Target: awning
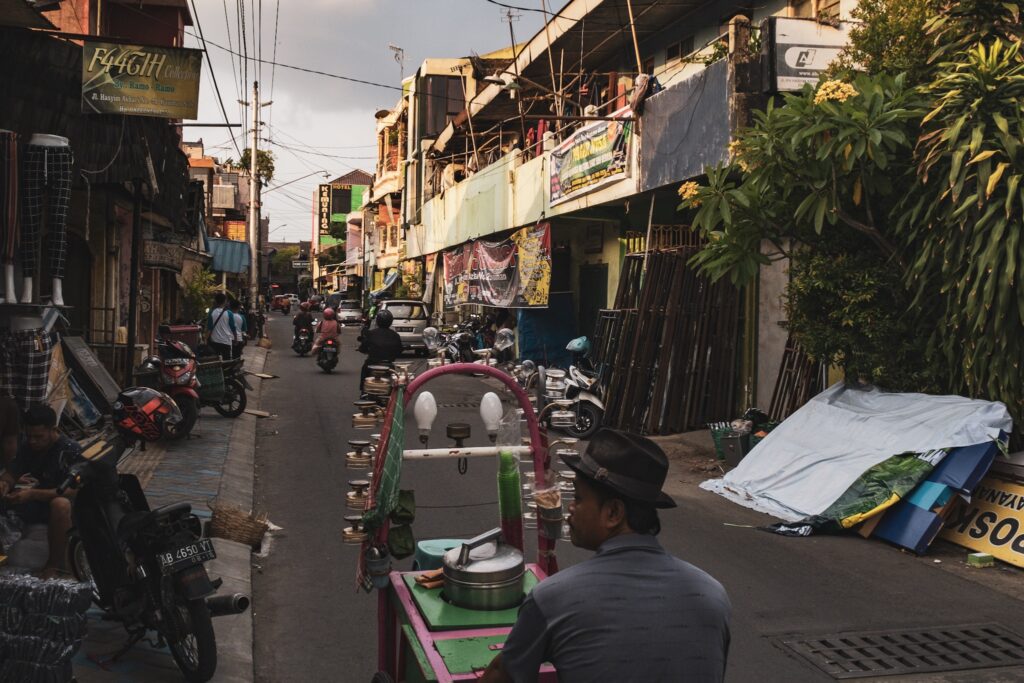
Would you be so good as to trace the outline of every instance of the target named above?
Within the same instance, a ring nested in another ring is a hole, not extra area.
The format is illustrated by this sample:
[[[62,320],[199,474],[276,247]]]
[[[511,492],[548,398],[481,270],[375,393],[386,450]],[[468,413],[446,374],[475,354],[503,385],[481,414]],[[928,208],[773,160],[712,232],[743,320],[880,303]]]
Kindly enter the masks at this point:
[[[371,296],[378,296],[383,294],[397,282],[399,278],[399,272],[396,268],[392,268],[387,274],[381,288],[371,291]]]
[[[250,252],[249,245],[245,242],[220,238],[208,238],[207,249],[212,257],[212,270],[216,272],[240,273],[248,271],[250,260]]]

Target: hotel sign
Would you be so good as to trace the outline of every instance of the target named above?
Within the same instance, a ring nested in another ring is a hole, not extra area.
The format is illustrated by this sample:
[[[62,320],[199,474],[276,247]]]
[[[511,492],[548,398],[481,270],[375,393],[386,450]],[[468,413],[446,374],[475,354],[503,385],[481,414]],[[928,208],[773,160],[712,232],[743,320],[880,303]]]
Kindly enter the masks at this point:
[[[157,117],[173,119],[196,119],[203,51],[190,49],[118,44],[87,41],[83,45],[82,74],[82,109],[83,113],[115,114]]]

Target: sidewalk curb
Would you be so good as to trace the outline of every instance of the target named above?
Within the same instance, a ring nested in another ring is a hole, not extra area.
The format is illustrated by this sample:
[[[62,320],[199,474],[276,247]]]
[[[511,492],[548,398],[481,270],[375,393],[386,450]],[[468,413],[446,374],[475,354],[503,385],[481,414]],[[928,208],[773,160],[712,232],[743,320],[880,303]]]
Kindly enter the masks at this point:
[[[231,430],[228,452],[223,467],[217,498],[219,502],[237,506],[244,510],[251,510],[254,496],[256,428],[257,417],[244,413],[235,420]],[[254,680],[253,648],[254,644],[253,606],[242,615],[218,617],[215,623],[218,646],[218,667],[215,680],[248,683]],[[252,597],[252,574],[251,549],[245,545],[222,539],[214,539],[218,557],[208,565],[211,576],[223,578],[224,582],[219,594],[243,593]],[[269,350],[253,346],[245,349],[246,369],[255,372],[263,372]],[[251,407],[258,407],[263,379],[249,375],[253,390],[249,395]]]

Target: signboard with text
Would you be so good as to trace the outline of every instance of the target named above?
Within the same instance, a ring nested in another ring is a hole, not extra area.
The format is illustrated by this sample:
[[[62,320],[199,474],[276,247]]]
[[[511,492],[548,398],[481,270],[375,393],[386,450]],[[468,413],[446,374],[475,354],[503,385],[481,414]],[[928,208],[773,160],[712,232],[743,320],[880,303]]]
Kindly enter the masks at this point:
[[[296,270],[309,270],[310,266],[310,260],[292,260],[292,268]]]
[[[197,115],[202,58],[202,50],[84,41],[83,46],[82,73],[82,109],[83,113],[115,114],[157,117],[173,119],[195,119]]]
[[[999,559],[1019,567],[1024,567],[1024,486],[993,477],[987,477],[980,482],[973,492],[969,502],[962,501],[948,520],[942,533],[943,538],[965,547],[981,552],[986,552]]]
[[[550,202],[552,206],[571,199],[609,183],[628,177],[630,172],[629,151],[633,133],[632,111],[627,107],[617,111],[611,116],[619,120],[600,121],[580,128],[551,152],[550,163]]]
[[[323,236],[330,234],[331,222],[331,185],[327,184],[318,185],[317,203],[318,235]]]
[[[781,17],[772,17],[773,35],[772,50],[775,56],[772,63],[775,76],[775,90],[780,91],[798,91],[806,84],[817,85],[820,76],[838,56],[848,42],[848,34],[844,24],[839,29],[813,20]]]

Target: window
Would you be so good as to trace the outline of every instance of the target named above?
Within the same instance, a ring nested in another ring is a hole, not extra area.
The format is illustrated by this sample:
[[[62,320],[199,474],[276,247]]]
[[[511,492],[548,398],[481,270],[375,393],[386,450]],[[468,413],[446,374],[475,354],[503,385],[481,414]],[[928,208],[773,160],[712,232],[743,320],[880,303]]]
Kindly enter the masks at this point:
[[[427,315],[424,308],[421,304],[409,303],[388,302],[384,304],[384,308],[392,313],[395,319],[408,320],[417,320],[426,319]]]
[[[351,186],[346,185],[344,186],[332,186],[331,191],[331,213],[349,213],[353,210],[352,205],[352,190]]]
[[[693,52],[694,44],[694,36],[688,36],[678,42],[668,46],[666,49],[666,63],[683,58]]]
[[[790,0],[790,16],[798,18],[813,18],[815,15],[815,8],[816,0]]]
[[[461,77],[436,76],[425,76],[422,80],[422,89],[419,96],[420,128],[422,137],[434,137],[443,131],[448,122],[460,113],[464,107],[465,101],[462,81]]]

